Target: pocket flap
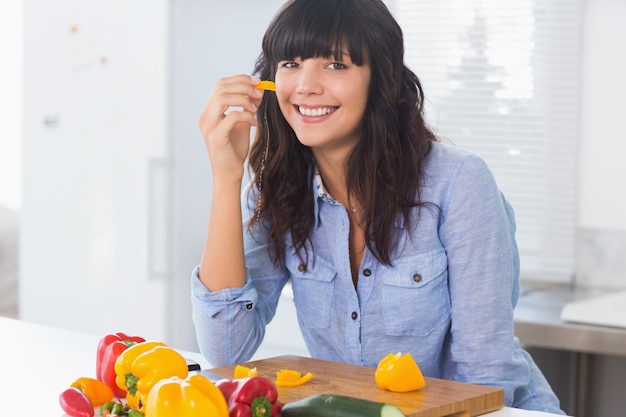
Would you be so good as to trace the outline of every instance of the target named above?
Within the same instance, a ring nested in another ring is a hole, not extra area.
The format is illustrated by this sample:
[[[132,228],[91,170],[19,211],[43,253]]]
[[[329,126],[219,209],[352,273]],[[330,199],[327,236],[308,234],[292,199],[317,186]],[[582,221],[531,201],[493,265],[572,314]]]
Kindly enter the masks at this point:
[[[384,267],[388,270],[383,274],[383,280],[384,284],[398,287],[417,288],[424,286],[442,274],[447,269],[447,257],[443,249],[439,249],[434,251],[423,253],[407,259],[403,259],[401,263],[398,263],[391,267]]]
[[[286,266],[294,279],[308,279],[323,282],[329,282],[333,281],[336,275],[336,270],[319,258],[311,259],[306,263],[301,262],[297,256],[291,256],[286,259]]]

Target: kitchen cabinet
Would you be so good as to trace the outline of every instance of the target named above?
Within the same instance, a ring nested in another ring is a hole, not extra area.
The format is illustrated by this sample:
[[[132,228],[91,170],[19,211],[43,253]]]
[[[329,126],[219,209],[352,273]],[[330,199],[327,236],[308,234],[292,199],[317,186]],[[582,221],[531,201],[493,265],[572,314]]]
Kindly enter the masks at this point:
[[[219,76],[252,72],[263,32],[281,1],[151,0],[88,2],[77,0],[24,0],[24,186],[20,256],[20,317],[27,320],[82,331],[106,332],[124,330],[164,340],[177,347],[192,349],[196,346],[190,307],[190,276],[201,255],[210,200],[210,166],[196,120]]]

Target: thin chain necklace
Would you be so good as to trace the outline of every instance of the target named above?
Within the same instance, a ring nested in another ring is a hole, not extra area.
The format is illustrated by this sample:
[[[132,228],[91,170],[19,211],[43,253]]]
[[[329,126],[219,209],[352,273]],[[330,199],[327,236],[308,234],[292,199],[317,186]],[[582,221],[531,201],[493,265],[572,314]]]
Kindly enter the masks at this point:
[[[348,200],[348,204],[344,203],[338,199],[335,198],[336,201],[344,207],[345,207],[349,214],[354,215],[352,216],[356,215],[356,214],[357,211],[355,207],[350,204],[349,203],[349,198]]]

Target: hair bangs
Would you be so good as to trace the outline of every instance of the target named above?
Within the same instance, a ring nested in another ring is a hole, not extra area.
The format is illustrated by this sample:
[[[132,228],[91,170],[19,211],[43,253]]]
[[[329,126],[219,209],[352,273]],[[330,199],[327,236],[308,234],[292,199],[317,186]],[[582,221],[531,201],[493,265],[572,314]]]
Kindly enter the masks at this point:
[[[354,18],[355,10],[349,10],[348,5],[341,1],[318,1],[293,2],[279,15],[272,26],[272,30],[267,33],[263,43],[264,55],[273,64],[282,61],[296,58],[305,59],[321,57],[332,57],[338,61],[342,60],[344,54],[349,55],[352,62],[359,66],[365,64],[365,57],[362,32],[364,28],[358,27]]]

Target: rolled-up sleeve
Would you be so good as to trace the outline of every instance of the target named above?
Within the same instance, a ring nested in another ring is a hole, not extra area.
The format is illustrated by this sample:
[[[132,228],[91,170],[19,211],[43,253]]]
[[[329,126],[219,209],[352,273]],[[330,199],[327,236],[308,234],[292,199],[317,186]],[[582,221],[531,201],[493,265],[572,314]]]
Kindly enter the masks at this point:
[[[213,366],[220,366],[246,360],[253,355],[261,342],[264,334],[264,326],[257,326],[257,307],[258,293],[249,276],[243,288],[228,288],[214,292],[209,291],[202,283],[199,278],[199,266],[193,270],[191,278],[191,290],[192,318],[196,333],[196,337],[201,353]],[[246,327],[246,331],[242,332],[242,327]]]
[[[248,217],[254,212],[249,208],[255,206],[244,198],[243,209],[248,209],[244,221],[244,246],[247,278],[245,285],[240,288],[227,288],[213,292],[209,291],[199,279],[199,267],[195,267],[191,276],[191,295],[192,319],[195,329],[198,346],[204,357],[215,367],[247,361],[253,356],[263,340],[266,326],[274,317],[281,292],[288,278],[285,268],[274,264],[268,252],[266,229],[257,225],[252,231],[247,228]]]

